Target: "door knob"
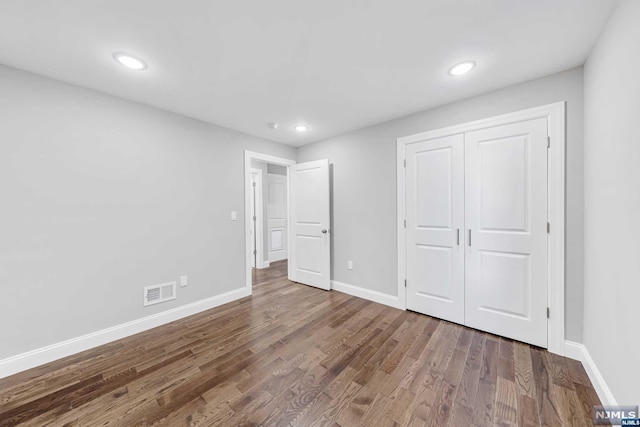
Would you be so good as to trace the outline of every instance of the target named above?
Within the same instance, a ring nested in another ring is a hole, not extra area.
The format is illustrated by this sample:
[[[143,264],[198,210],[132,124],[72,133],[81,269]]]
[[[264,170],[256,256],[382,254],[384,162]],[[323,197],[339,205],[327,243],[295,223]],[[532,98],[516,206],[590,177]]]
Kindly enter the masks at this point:
[[[322,229],[322,233],[325,234],[329,233],[328,232],[328,230],[326,229]]]

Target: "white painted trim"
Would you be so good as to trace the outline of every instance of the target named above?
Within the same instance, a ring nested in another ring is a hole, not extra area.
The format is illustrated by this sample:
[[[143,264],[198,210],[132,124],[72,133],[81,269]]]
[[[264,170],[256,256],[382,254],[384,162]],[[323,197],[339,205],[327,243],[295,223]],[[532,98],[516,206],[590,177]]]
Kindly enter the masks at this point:
[[[617,405],[617,402],[613,394],[606,383],[603,377],[589,353],[586,347],[582,344],[570,341],[565,341],[565,356],[582,362],[591,382],[603,405]]]
[[[407,305],[406,290],[405,282],[406,278],[406,231],[404,225],[406,218],[405,210],[406,204],[406,169],[405,165],[406,153],[406,143],[401,143],[401,139],[398,139],[397,146],[397,157],[396,161],[397,165],[397,241],[397,293],[400,305],[402,303],[402,308],[406,309]]]
[[[565,101],[555,103],[518,111],[465,123],[428,131],[396,139],[399,144],[406,145],[411,143],[453,135],[498,126],[530,120],[537,118],[544,118],[559,111],[564,111],[565,105]]]
[[[289,166],[296,164],[295,160],[291,160],[261,153],[249,151],[244,151],[245,201],[245,258],[245,285],[250,295],[252,291],[252,278],[251,243],[250,226],[251,181],[250,176],[251,160],[254,160],[287,167],[287,203],[290,207],[290,202],[289,198],[290,194],[289,188],[290,180]],[[287,227],[290,231],[289,219],[290,215],[288,215],[287,222]],[[291,238],[289,232],[288,237],[289,248],[290,248]],[[291,266],[289,263],[289,270]]]
[[[0,360],[0,379],[65,357],[66,357],[163,325],[210,309],[250,295],[244,287],[226,293],[178,307],[159,313],[91,333]]]
[[[398,272],[397,283],[398,295],[402,304],[406,307],[406,296],[404,284],[406,269],[406,242],[404,225],[405,213],[405,149],[408,144],[517,122],[539,118],[547,118],[549,136],[551,140],[551,147],[549,151],[548,174],[548,193],[549,221],[551,225],[551,233],[548,240],[549,267],[548,276],[548,305],[551,310],[551,316],[548,321],[548,350],[557,354],[564,355],[565,319],[565,281],[564,277],[565,263],[565,154],[566,147],[565,126],[565,101],[444,128],[425,132],[397,139],[397,232]]]
[[[283,260],[288,259],[288,256],[286,252],[284,251],[277,251],[281,253],[279,253],[274,255],[274,254],[270,252],[269,255],[269,262],[275,262]]]
[[[256,174],[256,186],[255,188],[256,192],[255,199],[256,207],[255,205],[256,227],[256,242],[255,246],[256,254],[256,269],[262,269],[269,268],[270,264],[269,260],[265,260],[264,243],[264,237],[265,233],[264,226],[264,194],[263,169],[251,168],[249,173]]]
[[[352,285],[332,280],[331,285],[332,290],[341,292],[378,303],[400,309],[404,310],[405,309],[404,305],[397,296],[394,296]]]
[[[548,216],[551,227],[548,242],[548,306],[551,310],[551,314],[548,320],[548,350],[557,354],[564,355],[565,327],[565,199],[565,156],[566,150],[565,117],[565,102],[561,102],[546,106],[536,114],[543,115],[547,111],[548,128],[551,145],[548,154]]]

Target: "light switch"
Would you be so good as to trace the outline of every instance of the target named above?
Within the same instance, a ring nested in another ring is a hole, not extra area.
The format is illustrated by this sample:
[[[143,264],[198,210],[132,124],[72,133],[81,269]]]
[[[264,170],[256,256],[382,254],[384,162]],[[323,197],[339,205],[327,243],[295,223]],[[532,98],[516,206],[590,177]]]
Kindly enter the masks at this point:
[[[184,275],[186,276],[180,276],[180,287],[186,287],[188,284],[188,276]]]
[[[351,270],[353,269],[353,264],[352,260],[348,260],[348,269]]]
[[[236,221],[237,219],[237,213],[236,211],[232,211],[231,214],[231,219],[232,221]]]

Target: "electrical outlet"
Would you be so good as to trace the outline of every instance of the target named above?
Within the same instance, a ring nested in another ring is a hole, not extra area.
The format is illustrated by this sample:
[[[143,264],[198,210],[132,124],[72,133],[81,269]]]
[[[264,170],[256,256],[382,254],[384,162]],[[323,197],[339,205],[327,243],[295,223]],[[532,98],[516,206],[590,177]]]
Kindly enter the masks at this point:
[[[352,260],[348,260],[348,269],[351,270],[353,269],[353,262]]]
[[[186,276],[180,276],[180,287],[186,287],[188,284],[188,276],[184,275]]]
[[[236,211],[232,211],[231,214],[231,219],[232,221],[236,221],[237,219],[237,213]]]

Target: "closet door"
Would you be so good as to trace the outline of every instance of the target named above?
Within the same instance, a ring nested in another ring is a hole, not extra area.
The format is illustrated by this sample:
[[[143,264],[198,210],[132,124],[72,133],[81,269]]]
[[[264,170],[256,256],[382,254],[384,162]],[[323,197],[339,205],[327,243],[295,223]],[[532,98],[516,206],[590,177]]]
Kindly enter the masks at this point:
[[[406,184],[407,308],[425,314],[458,323],[464,323],[464,182],[463,134],[451,136],[415,143],[408,146],[406,152]]]
[[[546,348],[547,346],[547,119],[537,119],[472,132],[465,134],[465,221],[466,225],[465,286],[465,325]]]

